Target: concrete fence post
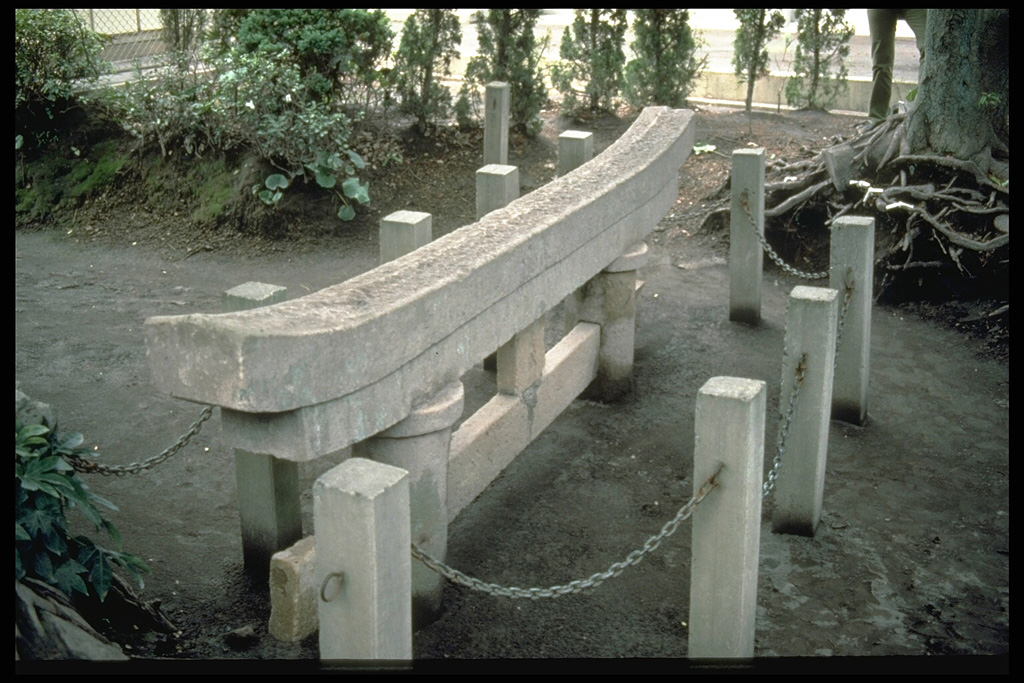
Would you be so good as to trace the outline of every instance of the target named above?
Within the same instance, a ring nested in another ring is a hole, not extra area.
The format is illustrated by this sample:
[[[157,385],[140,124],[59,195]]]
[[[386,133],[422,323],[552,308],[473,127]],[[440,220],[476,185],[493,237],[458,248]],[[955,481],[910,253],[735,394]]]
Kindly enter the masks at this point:
[[[448,527],[448,465],[453,424],[462,416],[464,404],[464,388],[462,382],[454,382],[426,402],[417,406],[405,419],[388,429],[356,445],[353,449],[353,455],[400,468],[408,472],[411,513],[411,540],[435,559],[445,561]],[[441,613],[444,578],[417,561],[412,568],[412,606],[414,622],[417,628],[434,621]],[[321,533],[317,526],[317,537]]]
[[[813,536],[821,515],[831,407],[838,295],[834,289],[797,286],[791,291],[787,309],[781,384],[780,411],[787,412],[798,367],[803,367],[804,377],[793,413],[784,453],[775,486],[775,509],[773,517],[773,532]]]
[[[241,527],[244,561],[246,570],[262,577],[268,575],[273,554],[292,545],[302,537],[301,509],[297,463],[235,448],[234,453],[237,495]],[[257,282],[249,282],[226,291],[222,296],[222,311],[227,312],[242,311],[278,303],[286,300],[286,288]]]
[[[518,167],[494,163],[483,166],[476,171],[476,216],[478,220],[491,212],[504,207],[519,197],[520,189],[519,172]],[[484,358],[483,365],[486,370],[494,371],[497,367],[497,356],[495,352]]]
[[[565,131],[559,135],[558,144],[557,177],[562,177],[592,159],[593,155],[593,132]]]
[[[837,219],[832,225],[830,287],[839,291],[839,306],[841,311],[847,279],[852,283],[853,288],[844,322],[838,357],[836,365],[832,398],[832,418],[862,426],[866,420],[870,358],[871,318],[873,293],[875,219],[869,217],[845,216]]]
[[[693,512],[688,657],[693,658],[753,657],[759,553],[766,400],[766,386],[764,381],[729,377],[716,377],[708,380],[699,391],[695,410],[694,493],[722,465],[717,486]]]
[[[734,150],[731,183],[729,266],[730,276],[730,320],[755,325],[761,323],[761,296],[763,264],[763,248],[757,235],[764,235],[764,208],[765,152],[763,148]]]
[[[577,131],[565,131],[558,137],[558,156],[557,165],[558,177],[562,177],[587,162],[593,158],[593,133]],[[578,311],[583,295],[583,287],[563,300],[563,315],[564,333],[569,334],[579,321]]]
[[[432,240],[432,214],[413,211],[401,210],[392,213],[381,219],[379,231],[380,257],[381,264],[394,260],[427,244]]]
[[[510,99],[510,85],[502,82],[487,83],[485,91],[484,164],[499,164],[504,165],[508,163],[509,105]]]
[[[385,659],[409,661],[412,657],[412,631],[410,585],[411,558],[410,547],[410,498],[408,474],[399,468],[358,458],[350,458],[319,477],[313,486],[314,520],[316,531],[316,584],[318,590],[319,647],[321,660]]]

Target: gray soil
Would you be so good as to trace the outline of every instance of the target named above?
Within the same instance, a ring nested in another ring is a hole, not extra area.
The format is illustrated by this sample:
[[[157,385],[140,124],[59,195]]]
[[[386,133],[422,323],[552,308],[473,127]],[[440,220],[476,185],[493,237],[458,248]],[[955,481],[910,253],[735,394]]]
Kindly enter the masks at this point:
[[[822,521],[813,538],[771,533],[771,501],[765,504],[761,543],[754,667],[880,668],[898,671],[1009,670],[1009,393],[1008,348],[994,354],[987,342],[915,310],[878,305],[874,308],[868,417],[864,427],[831,421]],[[679,205],[648,239],[652,251],[638,308],[634,394],[618,405],[578,400],[450,524],[447,562],[487,582],[524,587],[561,584],[602,571],[658,532],[691,495],[694,408],[697,391],[712,376],[762,379],[768,386],[766,469],[774,453],[780,399],[784,322],[788,292],[800,282],[769,265],[764,276],[763,323],[755,327],[728,322],[727,233],[699,229],[703,201],[727,177],[728,158],[704,153],[690,158],[681,175]],[[472,217],[472,173],[478,152],[469,152],[464,162],[442,165],[412,156],[364,225],[324,228],[270,242],[221,230],[198,250],[166,212],[123,204],[15,236],[16,379],[26,394],[52,405],[64,430],[81,431],[110,465],[121,465],[151,457],[175,441],[198,415],[200,407],[162,395],[150,385],[141,326],[148,316],[218,311],[221,292],[252,279],[284,286],[296,297],[342,281],[376,265],[375,219],[400,207],[435,212],[436,233],[456,228]],[[293,672],[315,671],[319,654],[316,635],[298,643],[279,643],[266,632],[270,604],[266,584],[248,577],[243,569],[232,456],[215,415],[180,454],[140,475],[87,479],[91,488],[120,506],[113,516],[128,550],[143,557],[152,568],[140,597],[158,604],[178,630],[166,635],[111,619],[106,632],[144,666],[254,670],[253,660],[297,660],[272,665]],[[414,633],[415,667],[434,670],[474,666],[508,671],[508,659],[686,658],[691,530],[686,522],[655,553],[594,590],[551,600],[508,600],[447,585],[440,619]],[[817,113],[758,114],[751,131],[741,113],[701,112],[696,141],[715,143],[724,154],[751,141],[790,158],[838,134],[849,134],[855,121]],[[514,144],[511,163],[522,163],[524,193],[551,178],[557,133],[567,127],[596,131],[601,150],[629,125],[623,118],[574,125],[552,118],[539,140]],[[327,459],[301,466],[305,530],[312,532],[312,482],[338,461]],[[493,377],[480,368],[467,375],[467,414],[493,391]],[[415,205],[401,189],[414,178],[434,182]],[[654,661],[627,666],[632,671],[662,671],[669,665]],[[823,267],[828,254],[811,252],[800,266]],[[579,662],[576,670],[606,669],[606,662]]]

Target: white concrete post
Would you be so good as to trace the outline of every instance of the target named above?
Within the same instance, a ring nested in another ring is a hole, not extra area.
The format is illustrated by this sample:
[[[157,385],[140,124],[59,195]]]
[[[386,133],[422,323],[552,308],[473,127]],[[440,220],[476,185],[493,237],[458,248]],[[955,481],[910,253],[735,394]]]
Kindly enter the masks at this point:
[[[698,393],[695,416],[694,493],[723,465],[717,478],[718,486],[698,505],[693,514],[688,657],[693,658],[753,657],[759,553],[766,400],[766,386],[764,381],[729,377],[716,377],[708,380]]]
[[[763,263],[763,249],[757,235],[764,235],[764,205],[765,149],[737,149],[733,153],[731,186],[729,264],[730,278],[730,321],[759,325],[761,318],[761,294]]]
[[[235,448],[234,452],[237,494],[242,536],[244,562],[247,570],[259,576],[268,576],[272,554],[292,545],[302,537],[301,511],[297,463],[279,459],[269,455],[253,453]],[[222,296],[222,308],[224,312],[247,310],[281,302],[286,299],[286,288],[257,282],[249,282],[226,291]]]
[[[484,157],[484,164],[499,164],[504,165],[508,163],[508,143],[510,88],[509,84],[501,82],[493,82],[486,85],[485,102]]]
[[[586,394],[593,399],[609,402],[617,400],[632,390],[635,339],[636,291],[636,272],[648,259],[648,246],[640,241],[583,286],[583,295],[579,302],[578,316],[580,320],[601,325],[601,343],[598,358],[598,376]]]
[[[519,171],[517,167],[499,164],[487,164],[476,171],[476,216],[478,220],[491,212],[504,207],[519,197],[520,190]],[[483,362],[483,367],[487,370],[496,370],[497,364],[497,356],[495,352],[487,356]]]
[[[358,458],[350,458],[319,477],[313,487],[316,536],[316,584],[318,588],[319,647],[321,660],[385,659],[409,661],[412,657],[412,631],[410,585],[411,556],[410,549],[410,503],[408,474],[399,468]]]
[[[821,515],[831,407],[838,295],[834,289],[796,286],[790,294],[787,311],[781,384],[780,411],[787,412],[798,366],[803,366],[804,377],[793,413],[784,453],[775,486],[775,509],[773,517],[773,532],[813,536]]]
[[[587,162],[593,158],[593,133],[577,131],[565,131],[558,137],[558,177],[562,177]],[[565,334],[569,334],[579,321],[579,309],[583,295],[583,288],[580,288],[563,300],[563,321]]]
[[[545,362],[545,319],[542,317],[517,334],[508,342],[499,347],[496,355],[497,369],[496,382],[498,391],[503,394],[514,395],[520,394],[542,378]]]
[[[593,156],[593,132],[565,131],[558,137],[558,152],[557,173],[558,177],[562,177],[578,167],[591,160]]]
[[[844,216],[837,219],[832,226],[830,287],[839,291],[839,308],[842,312],[845,287],[848,279],[853,287],[844,322],[835,371],[832,399],[832,418],[863,426],[866,419],[870,358],[871,319],[873,289],[875,220],[869,217]]]
[[[464,388],[462,382],[454,382],[426,402],[418,406],[403,420],[392,427],[356,445],[352,454],[406,470],[409,476],[412,541],[434,558],[444,561],[446,555],[448,524],[448,467],[452,427],[462,414],[464,405]],[[435,620],[441,613],[444,578],[417,561],[412,568],[412,605],[414,622],[418,628]]]
[[[519,197],[520,189],[519,172],[518,167],[498,164],[487,164],[476,171],[476,216],[478,220],[491,212],[504,207]]]
[[[382,219],[380,223],[379,233],[380,251],[380,264],[396,259],[427,244],[432,240],[432,217],[429,213],[402,210],[392,213]]]

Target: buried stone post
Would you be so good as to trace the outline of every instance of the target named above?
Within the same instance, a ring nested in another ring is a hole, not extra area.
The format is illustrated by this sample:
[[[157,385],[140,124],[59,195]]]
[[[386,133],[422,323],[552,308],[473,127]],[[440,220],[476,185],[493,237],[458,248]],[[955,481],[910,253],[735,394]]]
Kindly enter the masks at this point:
[[[247,570],[259,576],[267,576],[273,553],[290,546],[302,537],[301,513],[297,463],[258,453],[252,453],[238,448],[234,449],[237,493],[242,535],[244,562]],[[240,311],[278,303],[285,300],[286,291],[285,287],[249,282],[226,291],[221,299],[224,312]]]
[[[353,449],[353,455],[407,470],[411,513],[411,540],[429,555],[441,561],[445,559],[447,545],[448,517],[447,497],[449,452],[453,425],[462,415],[464,403],[464,389],[461,382],[453,382],[432,398],[417,406],[405,419],[388,429],[356,445]],[[417,628],[434,621],[441,613],[444,578],[418,561],[411,569],[413,618]],[[317,538],[322,534],[317,526]]]
[[[581,321],[598,324],[601,328],[601,338],[598,359],[598,376],[587,392],[588,397],[607,402],[618,400],[630,392],[633,386],[633,365],[634,361],[637,269],[646,263],[648,256],[648,247],[642,240],[584,285],[576,313]]]
[[[721,467],[715,488],[693,512],[688,657],[693,658],[748,658],[753,656],[759,553],[766,399],[766,390],[764,381],[727,377],[716,377],[708,380],[699,391],[695,411],[694,494]]]

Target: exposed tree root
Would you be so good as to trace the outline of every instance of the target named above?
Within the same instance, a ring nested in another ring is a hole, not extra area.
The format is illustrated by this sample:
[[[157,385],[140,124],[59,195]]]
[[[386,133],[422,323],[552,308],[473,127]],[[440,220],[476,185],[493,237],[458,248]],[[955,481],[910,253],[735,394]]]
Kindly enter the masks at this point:
[[[880,295],[909,278],[922,283],[922,273],[932,273],[943,280],[945,288],[971,290],[983,280],[1000,288],[1007,277],[1009,256],[1009,157],[1002,144],[993,146],[993,172],[986,173],[974,162],[936,155],[906,153],[906,117],[894,115],[876,128],[847,140],[840,140],[808,159],[769,163],[766,168],[765,211],[767,233],[780,230],[792,233],[806,229],[807,216],[819,217],[823,226],[830,226],[837,217],[851,213],[875,216],[879,248],[876,260],[881,281],[875,292]],[[717,204],[709,210],[704,223],[728,212],[729,198],[725,186],[716,193]]]

